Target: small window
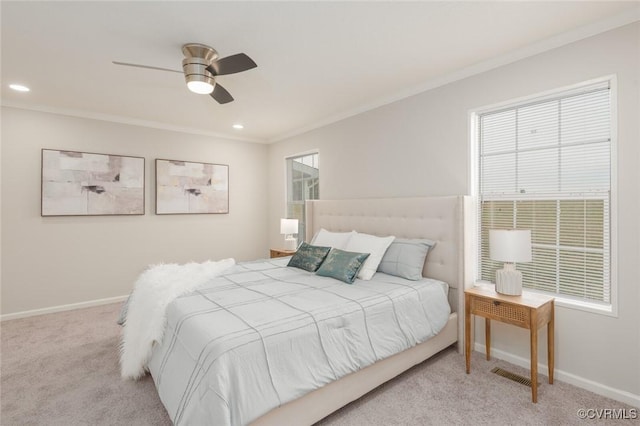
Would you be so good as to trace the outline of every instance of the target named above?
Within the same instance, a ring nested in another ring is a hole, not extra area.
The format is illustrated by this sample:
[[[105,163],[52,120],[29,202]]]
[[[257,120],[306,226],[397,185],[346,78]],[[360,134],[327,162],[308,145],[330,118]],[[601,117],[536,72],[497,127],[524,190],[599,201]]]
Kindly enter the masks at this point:
[[[305,201],[310,200],[319,199],[319,178],[318,153],[313,153],[292,157],[286,159],[287,179],[287,218],[298,219],[299,223],[299,228],[298,241],[304,240],[306,230],[305,225]]]

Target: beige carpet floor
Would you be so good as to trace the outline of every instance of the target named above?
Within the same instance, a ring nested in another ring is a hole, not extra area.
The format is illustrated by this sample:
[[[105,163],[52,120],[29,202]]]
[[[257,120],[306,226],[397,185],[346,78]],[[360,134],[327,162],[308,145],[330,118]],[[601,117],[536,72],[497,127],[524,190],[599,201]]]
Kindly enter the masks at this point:
[[[0,425],[171,425],[170,420],[158,397],[152,380],[148,377],[138,382],[121,381],[118,371],[118,344],[120,329],[115,323],[119,309],[118,304],[1,322],[1,356]],[[473,353],[472,374],[464,374],[464,358],[452,349],[447,349],[435,357],[419,365],[323,420],[318,425],[501,425],[640,424],[640,420],[580,420],[576,414],[579,409],[626,409],[630,413],[631,407],[558,381],[553,386],[546,383],[546,377],[541,376],[538,405],[530,402],[530,388],[489,372],[495,366],[526,376],[526,370],[498,360],[486,361],[481,354]],[[295,419],[291,419],[291,425],[296,425]]]

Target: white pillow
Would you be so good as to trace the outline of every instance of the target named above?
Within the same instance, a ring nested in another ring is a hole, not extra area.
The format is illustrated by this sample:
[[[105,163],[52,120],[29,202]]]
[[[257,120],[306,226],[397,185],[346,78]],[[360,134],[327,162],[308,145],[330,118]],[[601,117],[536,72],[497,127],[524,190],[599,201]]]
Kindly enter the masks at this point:
[[[379,237],[367,234],[359,233],[355,233],[349,240],[345,249],[347,251],[362,253],[371,253],[360,270],[358,278],[365,280],[370,280],[375,273],[389,245],[394,241],[395,236]]]
[[[344,250],[351,237],[357,233],[355,231],[347,232],[331,232],[326,230],[325,228],[320,229],[311,242],[311,245],[317,246],[330,247],[339,249]]]

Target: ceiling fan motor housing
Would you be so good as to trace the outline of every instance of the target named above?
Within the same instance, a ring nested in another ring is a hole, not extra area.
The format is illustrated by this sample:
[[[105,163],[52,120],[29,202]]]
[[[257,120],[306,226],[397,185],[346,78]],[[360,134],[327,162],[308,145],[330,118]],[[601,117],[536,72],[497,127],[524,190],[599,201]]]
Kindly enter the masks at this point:
[[[198,82],[210,85],[212,91],[215,84],[215,78],[206,68],[212,64],[218,57],[218,53],[212,48],[203,44],[193,43],[183,45],[182,50],[185,57],[182,62],[186,82],[188,86],[192,83]]]

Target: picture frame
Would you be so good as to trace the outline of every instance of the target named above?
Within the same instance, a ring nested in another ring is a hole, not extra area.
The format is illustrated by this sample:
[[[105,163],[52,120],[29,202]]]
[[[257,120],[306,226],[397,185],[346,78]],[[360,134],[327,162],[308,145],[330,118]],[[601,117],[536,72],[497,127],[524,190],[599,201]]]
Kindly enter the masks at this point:
[[[139,157],[66,150],[43,149],[41,151],[41,216],[96,216],[119,215],[145,215],[145,158]]]
[[[162,159],[156,159],[156,204],[155,211],[156,215],[173,214],[229,214],[229,166],[222,164]]]

